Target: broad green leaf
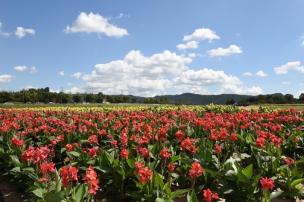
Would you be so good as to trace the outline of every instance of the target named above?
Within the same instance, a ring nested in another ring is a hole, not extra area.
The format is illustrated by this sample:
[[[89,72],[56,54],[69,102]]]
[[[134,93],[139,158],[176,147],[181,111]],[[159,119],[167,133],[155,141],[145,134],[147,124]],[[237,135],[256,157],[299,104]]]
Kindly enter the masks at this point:
[[[78,186],[75,192],[75,196],[74,194],[73,199],[76,201],[74,202],[79,202],[83,201],[83,197],[84,197],[86,191],[85,186],[86,185],[82,184]]]
[[[50,191],[52,192],[48,192],[45,196],[45,201],[48,202],[61,202],[64,198],[64,192],[60,192]]]
[[[292,182],[291,182],[290,186],[291,184],[291,187],[294,187],[298,184],[304,181],[304,178],[299,178],[301,179],[297,179]]]
[[[249,179],[252,177],[253,173],[253,164],[248,165],[246,168],[245,167],[242,171],[242,175],[243,174]]]
[[[21,163],[20,162],[19,158],[15,155],[10,155],[10,157],[12,161],[15,166],[20,166]]]
[[[9,171],[13,172],[20,172],[21,171],[20,167],[15,167]]]
[[[79,157],[80,155],[80,153],[75,151],[71,151],[70,153],[69,151],[69,154],[75,157]]]
[[[178,190],[177,190],[171,193],[171,197],[172,199],[179,198],[183,196],[185,196],[183,195],[191,190],[192,189],[180,189]]]
[[[41,198],[43,198],[43,196],[46,192],[46,190],[41,188],[39,188],[32,191],[32,193],[38,197]]]

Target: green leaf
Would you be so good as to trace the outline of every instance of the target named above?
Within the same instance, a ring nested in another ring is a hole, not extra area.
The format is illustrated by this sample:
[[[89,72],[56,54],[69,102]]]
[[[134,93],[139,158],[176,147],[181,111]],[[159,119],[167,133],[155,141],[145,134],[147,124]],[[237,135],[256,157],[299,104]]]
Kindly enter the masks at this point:
[[[62,153],[66,151],[66,148],[64,146],[62,149],[61,147],[60,153]]]
[[[61,202],[64,198],[64,192],[60,192],[50,191],[52,192],[48,192],[45,196],[45,201],[48,202]]]
[[[156,172],[153,176],[154,178],[154,184],[156,187],[160,187],[162,189],[164,187],[163,176],[161,174],[157,173]]]
[[[85,196],[86,189],[84,184],[81,184],[81,185],[77,187],[75,194],[73,197],[73,198],[75,202],[79,202],[83,201],[83,197]]]
[[[20,172],[21,171],[20,167],[15,167],[9,171],[13,172]]]
[[[33,167],[25,167],[27,168],[22,168],[22,172],[23,171],[34,173],[35,171]]]
[[[170,196],[171,195],[171,191],[170,184],[168,181],[164,186],[164,191],[165,189],[166,194]]]
[[[70,153],[69,151],[69,154],[75,157],[79,157],[80,155],[80,153],[75,151],[71,151]]]
[[[252,177],[253,173],[253,164],[248,165],[246,168],[245,167],[242,171],[243,176],[244,175],[249,179]]]
[[[194,191],[192,191],[190,196],[188,192],[187,198],[187,202],[197,202],[198,201],[196,195]]]
[[[134,168],[134,161],[135,163],[134,159],[128,158],[126,161],[128,165],[130,168]]]
[[[41,188],[39,188],[32,191],[32,193],[38,197],[41,198],[43,198],[43,196],[46,192],[46,190]]]
[[[191,189],[180,189],[178,190],[177,190],[171,193],[171,198],[173,199],[183,197],[185,193],[189,192]]]
[[[299,178],[301,179],[297,179],[292,182],[291,182],[290,186],[291,184],[291,187],[294,187],[300,183],[304,181],[304,178]]]
[[[15,166],[20,166],[21,164],[18,157],[15,155],[10,155],[10,157],[12,161]]]
[[[103,151],[103,157],[106,159],[104,160],[108,160],[106,161],[111,165],[112,164],[114,160],[113,156],[106,151]]]

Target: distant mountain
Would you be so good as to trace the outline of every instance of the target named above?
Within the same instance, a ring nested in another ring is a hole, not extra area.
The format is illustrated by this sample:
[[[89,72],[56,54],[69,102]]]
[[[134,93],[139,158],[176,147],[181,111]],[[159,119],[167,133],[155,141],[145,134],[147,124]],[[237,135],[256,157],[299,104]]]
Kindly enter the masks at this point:
[[[176,104],[183,104],[200,105],[204,105],[212,103],[217,104],[225,104],[228,100],[232,100],[232,99],[236,102],[247,99],[254,96],[247,95],[231,94],[210,95],[204,95],[189,93],[182,93],[184,94],[176,95],[168,95],[156,96],[152,98],[159,99],[163,98],[168,99],[169,103]]]

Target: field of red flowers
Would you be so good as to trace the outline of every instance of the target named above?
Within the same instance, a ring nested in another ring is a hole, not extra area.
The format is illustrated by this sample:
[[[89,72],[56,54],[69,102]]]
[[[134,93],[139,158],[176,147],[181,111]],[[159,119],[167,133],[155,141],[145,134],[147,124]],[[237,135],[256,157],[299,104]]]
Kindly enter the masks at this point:
[[[99,200],[110,201],[154,201],[158,202],[177,201],[232,201],[269,201],[274,198],[289,199],[290,201],[304,198],[304,112],[291,110],[264,112],[260,111],[232,110],[228,112],[222,112],[179,109],[112,110],[84,112],[71,110],[47,110],[43,111],[4,109],[0,111],[0,172],[6,174],[23,184],[24,190],[32,201],[45,201],[50,202],[59,201],[74,202]]]

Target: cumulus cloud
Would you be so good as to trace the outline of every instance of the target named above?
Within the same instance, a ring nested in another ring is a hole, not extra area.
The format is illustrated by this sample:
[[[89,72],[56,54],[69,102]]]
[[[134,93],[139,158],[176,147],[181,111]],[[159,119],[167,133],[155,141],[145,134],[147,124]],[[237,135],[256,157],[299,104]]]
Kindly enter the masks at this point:
[[[38,72],[37,68],[34,66],[30,67],[23,65],[18,65],[20,66],[16,66],[14,67],[15,71],[20,72],[28,72],[33,74]]]
[[[3,74],[1,75],[0,76],[0,83],[7,83],[11,82],[11,81],[13,78],[13,76],[8,74]]]
[[[63,70],[59,72],[59,74],[60,76],[64,76],[65,74],[65,72]]]
[[[256,76],[260,77],[264,77],[268,76],[264,71],[260,70],[256,72]]]
[[[244,71],[243,76],[248,76],[249,77],[253,75],[251,72],[245,72]]]
[[[70,76],[77,79],[80,79],[83,74],[82,72],[78,72],[74,73]]]
[[[189,35],[185,35],[183,39],[183,41],[197,41],[208,40],[210,42],[214,41],[212,40],[220,39],[220,37],[212,30],[208,28],[201,28],[194,30],[194,32],[193,33]]]
[[[175,47],[178,47],[176,48],[180,50],[193,49],[197,49],[198,47],[198,42],[196,41],[190,41],[188,42],[179,44]]]
[[[77,33],[81,32],[90,33],[96,33],[103,34],[109,37],[121,37],[127,35],[128,35],[128,31],[126,29],[122,28],[121,28],[110,23],[108,19],[104,17],[97,13],[95,14],[91,12],[89,13],[81,12],[71,26],[67,26],[65,30],[66,33]]]
[[[207,52],[210,57],[215,57],[228,56],[236,54],[240,54],[242,53],[242,49],[239,46],[235,45],[231,45],[227,48],[223,48],[221,47],[214,49],[212,49],[208,51]]]
[[[15,36],[20,39],[26,36],[27,35],[35,35],[35,31],[34,29],[19,27],[17,27],[15,32]]]
[[[259,87],[247,87],[235,76],[227,74],[223,71],[219,71],[208,68],[193,69],[188,66],[193,61],[190,57],[177,54],[168,50],[148,56],[143,55],[139,50],[132,50],[121,59],[95,65],[93,71],[89,74],[79,76],[85,81],[85,85],[81,87],[77,87],[77,91],[98,92],[102,92],[106,94],[130,94],[144,96],[151,96],[159,94],[171,94],[187,92],[191,92],[203,94],[211,93],[232,93],[255,94],[261,93],[262,89]],[[75,88],[70,90],[75,92]]]
[[[275,73],[280,75],[285,74],[286,74],[291,70],[296,71],[300,73],[304,73],[304,67],[301,63],[300,61],[294,61],[292,62],[288,62],[285,64],[278,67],[275,67],[274,70]]]

